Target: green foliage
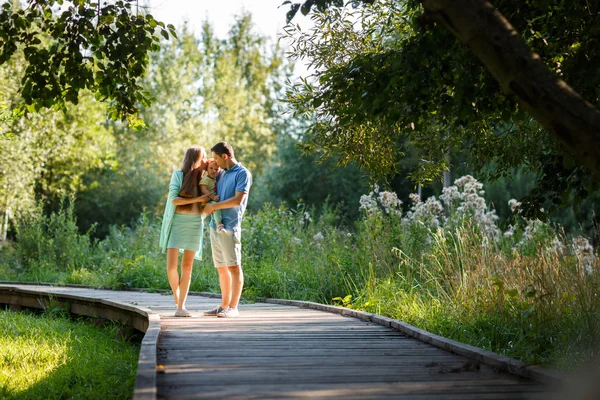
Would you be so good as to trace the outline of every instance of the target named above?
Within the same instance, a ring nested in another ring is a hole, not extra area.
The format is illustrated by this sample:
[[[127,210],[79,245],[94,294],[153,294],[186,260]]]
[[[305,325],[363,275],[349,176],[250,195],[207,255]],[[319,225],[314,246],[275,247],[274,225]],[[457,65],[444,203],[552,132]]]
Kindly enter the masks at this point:
[[[69,7],[57,12],[56,5],[63,5],[63,0],[50,1],[31,1],[25,9],[13,8],[12,2],[5,2],[0,12],[0,65],[10,60],[20,48],[23,52],[26,68],[19,91],[25,102],[20,108],[29,111],[38,111],[43,108],[64,108],[67,101],[76,105],[79,101],[79,93],[85,89],[93,91],[97,99],[110,102],[109,115],[115,119],[127,120],[133,125],[139,125],[136,115],[140,104],[149,105],[149,98],[137,81],[146,71],[149,52],[159,50],[159,34],[166,39],[175,34],[175,28],[155,20],[151,15],[140,14],[132,9],[133,0],[126,0],[109,3],[86,1],[78,1]]]
[[[158,288],[168,289],[168,285],[164,282],[165,260],[165,255],[160,252],[158,241],[160,226],[150,220],[146,214],[142,214],[133,228],[112,226],[109,235],[98,245],[98,250],[103,256],[101,273],[103,278],[103,284],[117,289],[137,287]]]
[[[125,330],[122,326],[115,324],[102,325],[85,319],[73,321],[64,316],[50,311],[38,316],[27,312],[13,312],[2,310],[0,314],[0,396],[4,399],[30,399],[37,398],[52,399],[75,398],[98,399],[121,399],[129,396],[133,393],[139,346],[126,341]]]
[[[184,27],[171,41],[163,41],[161,49],[150,55],[148,74],[137,83],[153,101],[153,106],[142,104],[140,115],[147,123],[144,132],[135,132],[123,123],[107,120],[107,107],[94,99],[93,93],[87,90],[79,91],[77,105],[65,105],[62,112],[50,109],[24,115],[7,113],[0,130],[0,242],[14,234],[15,225],[42,200],[45,212],[58,211],[61,197],[77,194],[76,209],[80,228],[85,231],[96,225],[94,236],[102,238],[108,234],[110,225],[131,225],[144,208],[159,215],[163,208],[170,174],[179,164],[186,148],[195,142],[209,148],[219,140],[228,139],[235,145],[237,157],[258,177],[266,160],[275,149],[274,143],[282,120],[275,97],[280,91],[289,66],[283,62],[282,50],[271,46],[267,39],[255,33],[250,15],[240,15],[227,38],[216,38],[208,21],[200,39]],[[0,68],[0,102],[8,111],[25,102],[18,90],[20,81],[26,76],[27,63],[22,51],[18,50]]]
[[[204,23],[201,35],[197,37],[185,26],[178,30],[177,38],[163,43],[160,51],[152,54],[147,76],[140,82],[153,99],[152,107],[143,107],[140,114],[146,123],[146,128],[142,134],[133,133],[118,123],[111,124],[116,142],[115,163],[91,170],[83,178],[84,186],[78,197],[78,215],[83,229],[98,222],[97,237],[107,236],[111,224],[130,225],[143,208],[156,215],[162,212],[170,174],[178,167],[186,148],[197,142],[208,150],[219,140],[229,140],[234,144],[237,158],[258,177],[274,149],[274,144],[281,118],[277,114],[276,95],[280,90],[287,66],[283,63],[281,49],[269,48],[267,38],[255,33],[250,14],[242,14],[233,24],[230,34],[225,38],[216,38],[208,21]]]
[[[152,107],[143,107],[141,115],[148,127],[143,138],[123,135],[123,145],[130,153],[135,145],[141,154],[152,153],[159,168],[168,167],[169,175],[171,165],[179,162],[186,148],[195,142],[209,149],[219,140],[228,140],[235,146],[236,157],[257,176],[261,173],[264,162],[274,152],[274,143],[277,136],[277,125],[281,119],[276,98],[282,90],[283,82],[291,67],[284,61],[282,49],[271,44],[267,38],[256,32],[251,15],[245,12],[237,17],[225,38],[216,37],[209,21],[203,23],[200,34],[196,36],[185,26],[179,31],[177,39],[163,43],[159,52],[152,54],[150,67],[147,76],[142,83],[145,89],[154,99]]]
[[[149,165],[139,160],[140,164],[124,165],[120,168],[90,171],[83,179],[85,187],[79,194],[75,205],[78,218],[78,225],[83,231],[95,226],[93,233],[96,238],[103,238],[110,234],[111,226],[133,226],[138,218],[141,210],[147,210],[153,214],[159,215],[165,208],[160,202],[165,200],[168,187],[168,179],[157,175],[156,169],[144,168]]]
[[[83,176],[91,169],[114,165],[113,152],[114,139],[111,130],[99,122],[105,117],[105,107],[95,102],[88,92],[81,94],[78,106],[70,106],[62,113],[47,110],[25,116],[16,114],[0,127],[0,189],[0,213],[3,222],[0,226],[0,240],[4,240],[12,225],[25,215],[35,209],[38,200],[42,200],[48,209],[57,210],[61,197],[71,195],[84,188]],[[15,54],[10,61],[0,67],[0,90],[3,100],[12,107],[22,101],[17,93],[18,83],[24,72],[21,55]]]
[[[288,89],[287,99],[297,115],[313,118],[308,134],[314,146],[323,147],[327,153],[340,153],[378,177],[397,172],[397,164],[402,157],[401,145],[408,143],[416,148],[422,161],[412,172],[413,179],[422,182],[430,180],[449,167],[445,155],[466,152],[469,166],[484,180],[492,180],[508,175],[512,169],[524,165],[539,176],[536,189],[526,200],[531,206],[526,209],[529,216],[539,216],[540,202],[568,205],[575,199],[583,199],[597,188],[597,182],[586,169],[577,164],[543,129],[500,92],[497,83],[470,51],[443,28],[423,29],[417,21],[423,12],[419,1],[402,2],[383,0],[357,10],[341,7],[331,1],[321,1],[312,17],[316,27],[304,33],[296,26],[288,26],[287,36],[294,40],[291,56],[308,59],[315,68],[314,76]],[[565,79],[592,104],[600,105],[596,67],[599,58],[598,19],[588,17],[598,13],[598,2],[532,1],[518,3],[498,0],[493,3],[557,75]],[[491,162],[496,166],[493,171],[484,167]]]
[[[318,210],[325,199],[331,204],[338,204],[344,221],[354,221],[358,216],[358,194],[366,191],[367,185],[366,179],[363,174],[355,165],[338,166],[333,158],[329,157],[320,162],[320,157],[316,152],[305,154],[300,149],[301,143],[287,135],[281,135],[277,143],[278,150],[276,155],[265,169],[264,174],[258,178],[253,186],[252,193],[249,199],[249,208],[256,210],[261,208],[264,203],[269,203],[277,205],[281,203],[294,204],[300,200],[309,208],[315,206]]]
[[[291,73],[291,65],[285,61],[282,49],[277,44],[273,45],[269,43],[266,37],[254,33],[254,24],[250,14],[244,13],[239,16],[231,28],[227,40],[217,41],[209,24],[204,24],[200,38],[201,48],[204,52],[201,67],[204,78],[197,94],[202,98],[201,117],[209,123],[203,128],[211,134],[212,143],[215,139],[228,141],[234,144],[237,158],[256,176],[260,175],[266,160],[270,159],[275,150],[275,141],[282,122],[281,105],[277,100],[283,92],[284,81]]]
[[[295,209],[277,208],[267,205],[257,213],[247,215],[244,221],[243,250],[245,278],[245,289],[250,293],[266,297],[287,298],[325,302],[340,293],[346,292],[359,273],[358,265],[350,263],[351,233],[334,228],[338,216],[336,211],[324,203],[317,219],[315,208],[307,208],[301,205]]]
[[[94,268],[96,262],[89,231],[85,234],[79,234],[74,213],[74,198],[64,203],[58,212],[45,216],[40,209],[22,220],[17,228],[17,234],[16,239],[18,243],[17,252],[18,264],[21,269],[28,272],[42,271],[49,268],[64,272],[68,272],[82,268]]]

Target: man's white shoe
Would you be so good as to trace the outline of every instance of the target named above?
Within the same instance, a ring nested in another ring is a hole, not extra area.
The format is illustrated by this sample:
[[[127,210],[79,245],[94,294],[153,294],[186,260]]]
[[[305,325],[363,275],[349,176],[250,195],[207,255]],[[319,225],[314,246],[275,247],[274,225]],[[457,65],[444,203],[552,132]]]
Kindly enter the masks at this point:
[[[226,318],[239,317],[239,311],[235,308],[228,307],[224,309],[217,314],[217,317]]]

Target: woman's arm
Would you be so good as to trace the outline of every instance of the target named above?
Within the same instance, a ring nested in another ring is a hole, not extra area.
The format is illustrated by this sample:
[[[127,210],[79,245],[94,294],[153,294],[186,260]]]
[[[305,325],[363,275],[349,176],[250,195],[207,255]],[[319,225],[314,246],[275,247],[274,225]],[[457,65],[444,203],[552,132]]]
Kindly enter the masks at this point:
[[[197,197],[193,198],[189,198],[177,197],[172,200],[172,204],[176,205],[185,205],[195,203],[206,203],[210,200],[209,195],[204,195]]]

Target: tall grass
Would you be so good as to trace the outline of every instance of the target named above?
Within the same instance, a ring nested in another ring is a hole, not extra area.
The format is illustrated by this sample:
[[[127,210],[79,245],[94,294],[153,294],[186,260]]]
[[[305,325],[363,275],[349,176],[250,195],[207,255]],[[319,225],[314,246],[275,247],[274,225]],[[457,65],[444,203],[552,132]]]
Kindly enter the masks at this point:
[[[600,271],[598,258],[584,238],[568,238],[549,225],[516,217],[515,223],[504,233],[496,225],[494,214],[485,207],[476,180],[470,179],[441,196],[444,204],[435,199],[415,200],[409,212],[403,214],[387,192],[372,192],[363,204],[363,217],[352,227],[339,226],[336,208],[325,204],[319,212],[300,205],[293,209],[266,205],[258,212],[246,215],[243,227],[242,244],[245,278],[244,299],[251,302],[256,296],[295,299],[338,304],[400,319],[437,334],[533,363],[567,369],[599,355],[600,325]],[[57,215],[40,218],[43,223],[31,221],[20,226],[18,241],[0,252],[0,277],[7,279],[45,280],[121,288],[138,287],[169,289],[165,274],[165,256],[158,250],[159,220],[144,213],[134,227],[112,227],[106,240],[95,242],[75,231],[73,215],[68,208]],[[219,292],[218,278],[213,266],[207,237],[202,261],[195,261],[191,290]],[[67,255],[58,257],[64,248]]]

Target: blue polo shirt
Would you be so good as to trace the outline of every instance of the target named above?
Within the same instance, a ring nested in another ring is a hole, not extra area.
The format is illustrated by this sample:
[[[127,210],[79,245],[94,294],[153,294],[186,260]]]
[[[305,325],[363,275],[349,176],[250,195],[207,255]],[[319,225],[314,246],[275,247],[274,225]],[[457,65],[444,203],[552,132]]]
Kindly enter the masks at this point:
[[[248,194],[252,183],[252,175],[240,162],[227,170],[223,170],[216,176],[217,188],[217,194],[221,202],[229,199],[235,197],[236,192],[242,192]],[[234,207],[220,210],[222,214],[222,221],[226,230],[239,230],[247,205],[248,195],[243,198],[242,205]],[[217,228],[212,218],[209,226]]]

